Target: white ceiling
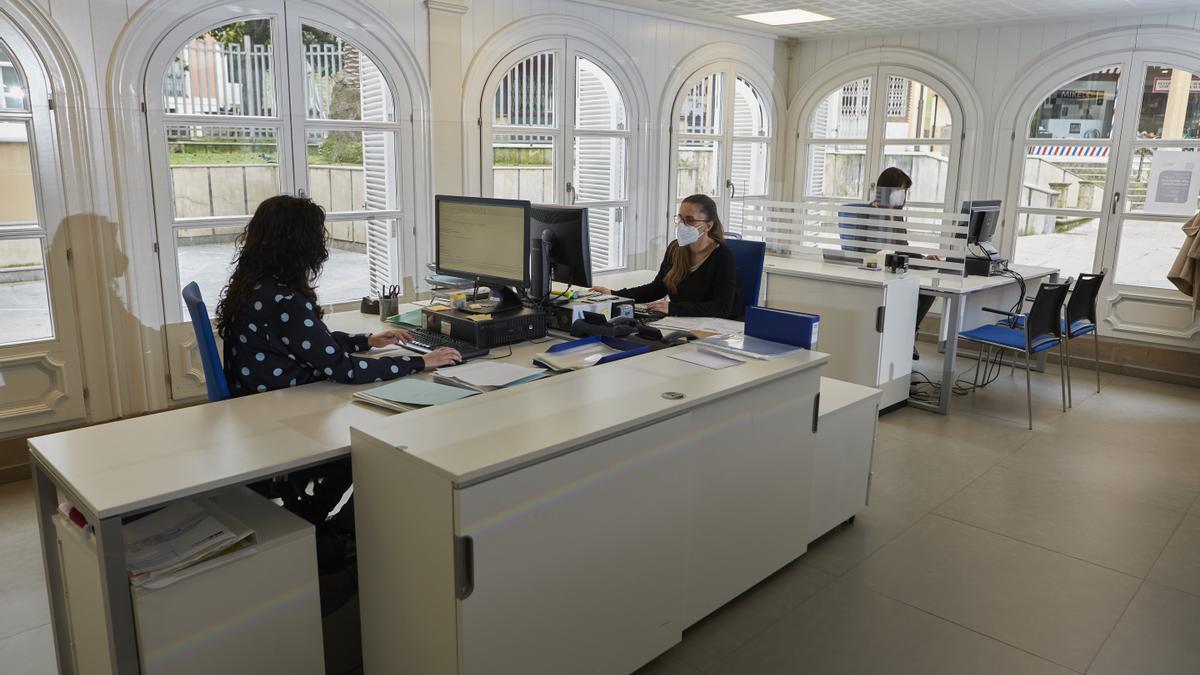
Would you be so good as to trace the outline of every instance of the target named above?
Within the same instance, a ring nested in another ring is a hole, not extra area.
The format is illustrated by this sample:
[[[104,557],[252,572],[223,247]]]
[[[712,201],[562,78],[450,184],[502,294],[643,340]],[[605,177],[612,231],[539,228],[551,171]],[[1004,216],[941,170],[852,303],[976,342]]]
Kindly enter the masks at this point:
[[[935,29],[948,27],[1059,19],[1089,20],[1103,15],[1124,14],[1141,14],[1184,9],[1197,10],[1200,0],[614,0],[619,3],[673,14],[740,26],[791,37],[809,38],[851,33],[877,33]],[[738,15],[795,8],[802,9],[832,17],[833,21],[773,27],[736,18]]]

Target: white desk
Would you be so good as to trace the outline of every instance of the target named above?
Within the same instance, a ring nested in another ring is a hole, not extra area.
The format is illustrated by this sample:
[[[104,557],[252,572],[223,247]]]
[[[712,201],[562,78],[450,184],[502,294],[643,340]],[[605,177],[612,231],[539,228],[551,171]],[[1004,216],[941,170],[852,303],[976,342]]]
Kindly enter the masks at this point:
[[[110,612],[110,650],[113,673],[138,673],[139,661],[121,534],[121,519],[174,501],[256,481],[338,459],[349,454],[351,426],[365,429],[397,413],[351,400],[351,393],[377,384],[351,385],[320,382],[307,385],[190,407],[33,438],[28,442],[60,673],[72,674],[69,630],[52,516],[57,510],[59,491],[95,525],[97,550],[102,566],[102,591]],[[326,318],[331,328],[352,332],[372,332],[387,327],[374,316],[342,312]],[[526,365],[553,342],[515,344],[508,360]]]
[[[819,370],[829,357],[812,352],[715,371],[669,357],[688,344],[393,418],[351,434],[356,491],[355,503],[364,672],[510,675],[586,672],[612,674],[631,672],[677,643],[686,628],[805,552],[810,539],[810,504],[817,439]],[[866,414],[853,425],[869,435],[860,441],[858,489],[850,497],[863,504],[877,391],[865,392]]]
[[[829,358],[816,352],[716,371],[669,358],[670,349],[400,415],[351,400],[358,387],[321,382],[30,439],[31,466],[60,673],[74,674],[62,572],[52,520],[61,493],[94,524],[102,601],[108,612],[109,673],[139,673],[139,656],[121,535],[123,518],[181,500],[345,457],[355,436],[356,519],[361,532],[359,554],[367,654],[378,664],[381,630],[389,642],[418,645],[416,655],[445,646],[430,637],[459,627],[456,614],[446,614],[444,594],[436,613],[407,616],[402,632],[379,620],[378,584],[406,583],[419,592],[393,603],[392,610],[418,607],[434,589],[448,590],[454,603],[454,537],[443,537],[452,512],[455,536],[472,536],[478,556],[492,552],[489,526],[499,514],[556,499],[553,526],[583,525],[574,532],[610,532],[577,552],[596,554],[581,561],[559,548],[550,571],[607,574],[603,551],[622,551],[621,580],[636,592],[606,594],[603,585],[587,587],[588,598],[606,611],[616,606],[605,595],[631,602],[669,589],[648,587],[647,580],[676,580],[672,596],[683,605],[665,604],[674,622],[668,626],[639,624],[636,643],[623,643],[618,635],[581,633],[611,646],[613,671],[668,648],[682,630],[806,551],[814,426],[820,368]],[[527,569],[481,564],[474,569],[503,577],[482,582],[464,626],[500,623],[538,643],[540,632],[487,612],[525,599],[487,595],[496,591],[538,582]],[[407,465],[397,483],[385,479],[393,469],[356,450],[368,436],[389,447],[385,457]],[[603,490],[603,505],[587,500],[563,506],[598,471],[619,479]],[[612,508],[640,534],[667,529],[673,538],[611,539]],[[349,314],[328,316],[331,327],[352,331],[378,330],[375,318]],[[427,565],[408,573],[386,566],[400,548]],[[684,576],[674,562],[657,556],[685,540],[689,563]],[[525,364],[550,343],[514,345],[510,361]],[[538,493],[538,480],[572,475],[565,492]],[[535,523],[525,530],[529,544],[554,545]],[[571,592],[538,594],[541,603],[572,603]],[[391,663],[406,663],[415,656],[401,654],[370,672],[399,672]],[[607,626],[626,624],[633,615],[619,613]],[[543,622],[560,615],[530,608]],[[498,643],[475,640],[485,654]],[[388,537],[371,536],[377,527],[389,528]],[[418,668],[404,672],[447,672],[440,668]],[[610,548],[603,543],[619,540],[626,546]],[[871,409],[859,429],[875,418]],[[674,390],[685,398],[663,397]]]
[[[935,296],[944,300],[940,337],[944,345],[942,383],[937,404],[909,399],[909,405],[944,414],[948,413],[952,387],[958,335],[964,327],[970,328],[994,322],[995,316],[982,311],[983,306],[1008,310],[1020,298],[1017,282],[1009,277],[953,277],[926,270],[913,269],[902,276],[919,280],[921,294]],[[855,266],[816,259],[767,256],[764,272],[768,294],[772,275],[809,278],[843,283],[854,286],[885,284],[887,279],[902,278],[884,271],[876,272],[859,269]],[[1025,278],[1029,293],[1044,279],[1056,280],[1058,269],[1018,265],[1011,267]],[[875,306],[861,307],[864,326],[875,321]],[[804,311],[806,298],[791,298],[788,308]],[[915,322],[914,312],[907,323],[911,331]],[[874,359],[874,354],[864,353],[863,359]],[[813,300],[813,307],[819,305],[821,301]],[[1044,364],[1044,354],[1038,363]]]

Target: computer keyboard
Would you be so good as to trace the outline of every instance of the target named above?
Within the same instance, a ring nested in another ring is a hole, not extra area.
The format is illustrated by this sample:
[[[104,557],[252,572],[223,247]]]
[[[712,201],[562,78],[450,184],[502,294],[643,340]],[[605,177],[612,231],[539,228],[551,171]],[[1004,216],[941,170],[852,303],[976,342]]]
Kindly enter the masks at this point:
[[[403,345],[408,349],[422,353],[427,353],[441,347],[448,347],[458,350],[464,361],[489,354],[489,349],[478,347],[473,344],[457,338],[419,328],[408,328],[407,331],[413,338]]]

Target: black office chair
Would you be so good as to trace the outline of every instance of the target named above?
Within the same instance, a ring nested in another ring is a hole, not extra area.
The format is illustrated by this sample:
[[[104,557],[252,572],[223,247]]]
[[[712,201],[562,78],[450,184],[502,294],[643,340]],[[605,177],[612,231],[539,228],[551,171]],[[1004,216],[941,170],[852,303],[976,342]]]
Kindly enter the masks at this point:
[[[1098,338],[1097,305],[1098,295],[1103,284],[1107,271],[1103,270],[1098,274],[1080,274],[1071,292],[1065,308],[1061,332],[1065,340],[1064,346],[1068,364],[1066,373],[1067,383],[1068,407],[1073,407],[1073,390],[1070,366],[1071,341],[1089,333],[1093,335],[1094,351],[1094,361],[1098,394],[1101,388],[1100,362]],[[1024,328],[1025,318],[1023,314],[1019,317],[1001,320],[1001,324],[1015,328]]]
[[[1063,412],[1067,409],[1066,362],[1063,350],[1063,325],[1061,314],[1070,283],[1044,283],[1039,287],[1029,313],[1025,315],[992,308],[982,308],[985,311],[1006,316],[1013,322],[1023,318],[1023,326],[1019,328],[1004,324],[989,324],[959,334],[961,338],[980,343],[980,350],[975,377],[975,391],[979,389],[979,367],[985,360],[984,349],[993,347],[1023,353],[1025,357],[1027,389],[1028,426],[1032,431],[1031,356],[1057,346],[1060,351]]]

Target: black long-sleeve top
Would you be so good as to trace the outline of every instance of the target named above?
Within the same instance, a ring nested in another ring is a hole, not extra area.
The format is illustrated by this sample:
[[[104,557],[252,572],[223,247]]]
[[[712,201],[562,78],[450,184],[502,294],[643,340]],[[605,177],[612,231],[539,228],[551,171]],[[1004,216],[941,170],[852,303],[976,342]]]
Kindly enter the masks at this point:
[[[237,396],[326,380],[352,384],[388,380],[424,370],[424,362],[419,356],[356,358],[350,355],[369,348],[367,334],[351,335],[337,331],[330,331],[318,315],[313,304],[299,293],[271,279],[262,282],[256,286],[232,333],[235,337],[224,342],[224,367],[232,395]]]
[[[679,284],[676,292],[670,293],[663,280],[671,266],[671,255],[677,243],[671,242],[655,279],[648,284],[614,291],[615,295],[630,298],[639,303],[653,302],[669,296],[669,314],[676,316],[708,316],[722,318],[740,318],[745,312],[738,288],[734,253],[721,241],[696,270],[690,272]]]

